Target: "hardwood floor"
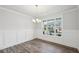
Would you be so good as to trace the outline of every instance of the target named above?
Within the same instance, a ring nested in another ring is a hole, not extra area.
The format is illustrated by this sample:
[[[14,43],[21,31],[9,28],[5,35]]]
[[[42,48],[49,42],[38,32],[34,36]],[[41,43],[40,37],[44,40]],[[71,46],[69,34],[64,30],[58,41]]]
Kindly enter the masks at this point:
[[[67,48],[63,46],[53,43],[47,42],[39,39],[36,39],[23,43],[10,47],[2,50],[0,50],[0,53],[77,53],[78,51],[74,49]]]

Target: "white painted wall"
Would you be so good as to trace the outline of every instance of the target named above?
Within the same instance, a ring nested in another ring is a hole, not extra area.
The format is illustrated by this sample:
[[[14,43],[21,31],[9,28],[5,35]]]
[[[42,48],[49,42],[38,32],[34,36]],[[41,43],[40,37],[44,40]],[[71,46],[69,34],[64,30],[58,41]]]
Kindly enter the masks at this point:
[[[78,32],[79,32],[78,25],[78,14],[77,16],[78,12],[78,8],[74,8],[76,9],[67,10],[53,14],[49,15],[46,15],[48,16],[44,18],[44,20],[51,19],[55,17],[62,16],[63,16],[63,36],[61,37],[57,37],[48,35],[44,35],[42,34],[43,30],[42,32],[42,25],[43,27],[42,23],[37,25],[35,29],[36,29],[35,32],[36,32],[35,37],[40,38],[44,40],[45,40],[58,43],[61,44],[69,46],[76,48],[79,48],[79,41],[78,37],[79,39]]]
[[[19,13],[14,11],[10,10],[0,7],[0,49],[6,48],[20,43],[27,41],[32,40],[33,36],[33,28],[32,17]]]

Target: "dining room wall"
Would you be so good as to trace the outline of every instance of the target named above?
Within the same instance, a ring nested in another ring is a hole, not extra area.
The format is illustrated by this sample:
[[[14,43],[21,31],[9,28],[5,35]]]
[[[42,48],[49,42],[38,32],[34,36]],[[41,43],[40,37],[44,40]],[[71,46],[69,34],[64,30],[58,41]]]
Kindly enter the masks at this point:
[[[40,38],[40,39],[48,41],[57,43],[68,46],[72,47],[77,48],[79,49],[79,35],[78,37],[79,31],[79,22],[78,24],[79,20],[78,21],[79,16],[78,18],[79,13],[79,9],[77,8],[72,8],[74,9],[65,10],[60,12],[54,13],[51,14],[44,17],[43,20],[53,19],[54,18],[62,16],[63,18],[63,30],[62,37],[58,37],[50,35],[43,35],[43,27],[42,29],[43,24],[42,23],[36,24],[38,25],[34,28],[36,29],[35,32],[36,32],[35,36],[36,38]]]
[[[32,20],[32,17],[18,12],[8,9],[0,7],[0,49],[6,48],[20,43],[27,41],[32,40],[33,36],[33,24],[31,18]]]

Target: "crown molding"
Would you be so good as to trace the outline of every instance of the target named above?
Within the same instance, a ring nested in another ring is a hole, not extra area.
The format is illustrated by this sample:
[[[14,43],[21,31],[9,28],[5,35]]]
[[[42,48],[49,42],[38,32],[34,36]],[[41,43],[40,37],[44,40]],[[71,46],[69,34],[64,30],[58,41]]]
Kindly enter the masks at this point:
[[[33,17],[28,15],[27,15],[23,13],[10,9],[2,7],[0,7],[1,10],[4,10],[8,12],[14,13],[19,15],[24,16]]]

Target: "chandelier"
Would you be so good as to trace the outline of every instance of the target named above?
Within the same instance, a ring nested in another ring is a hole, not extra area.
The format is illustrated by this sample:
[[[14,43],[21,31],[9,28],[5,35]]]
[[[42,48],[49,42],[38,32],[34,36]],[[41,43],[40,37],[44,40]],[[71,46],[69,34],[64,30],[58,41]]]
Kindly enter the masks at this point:
[[[41,22],[41,18],[40,20],[39,16],[34,16],[36,17],[32,20],[34,24],[35,23],[40,23]],[[38,5],[35,5],[37,12],[38,15]]]

